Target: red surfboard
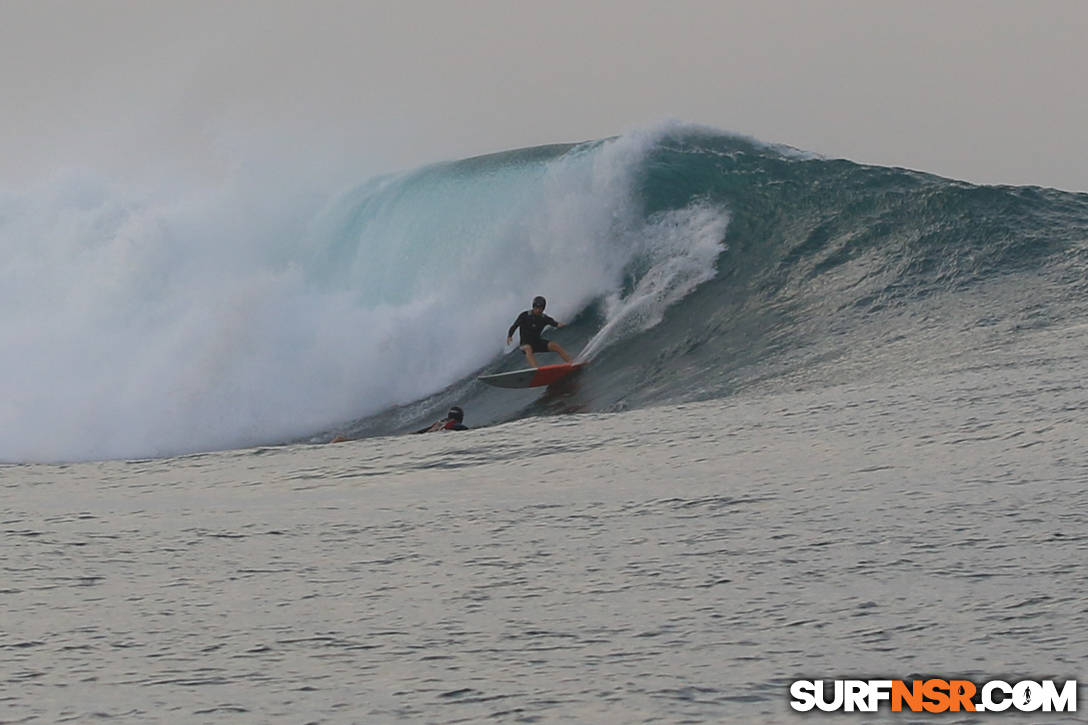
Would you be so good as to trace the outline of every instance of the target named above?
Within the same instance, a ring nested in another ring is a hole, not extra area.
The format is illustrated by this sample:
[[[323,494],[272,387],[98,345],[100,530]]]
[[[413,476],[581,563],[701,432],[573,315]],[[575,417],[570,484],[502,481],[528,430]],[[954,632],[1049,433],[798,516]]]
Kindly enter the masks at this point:
[[[488,375],[479,376],[478,380],[494,386],[508,388],[526,388],[550,385],[583,367],[585,363],[577,362],[548,365],[539,367]]]

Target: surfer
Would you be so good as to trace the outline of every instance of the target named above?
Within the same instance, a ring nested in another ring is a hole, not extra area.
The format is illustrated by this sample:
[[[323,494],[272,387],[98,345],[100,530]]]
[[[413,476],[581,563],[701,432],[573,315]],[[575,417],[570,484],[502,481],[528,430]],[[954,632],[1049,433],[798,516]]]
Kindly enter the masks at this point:
[[[443,430],[452,430],[459,431],[470,430],[467,426],[463,425],[464,411],[458,406],[452,406],[448,412],[447,417],[419,430],[413,432],[417,434]],[[338,443],[350,441],[355,439],[342,435],[338,435],[328,442],[331,443]]]
[[[571,356],[557,343],[546,339],[541,336],[543,329],[549,325],[557,328],[563,328],[563,324],[544,314],[546,303],[545,297],[538,296],[533,299],[531,311],[522,311],[508,331],[507,344],[510,344],[515,329],[519,330],[520,336],[520,349],[524,352],[531,367],[537,368],[538,364],[534,353],[554,352],[560,355],[567,364],[572,362]]]
[[[459,431],[470,430],[467,426],[463,425],[464,411],[458,406],[452,406],[449,411],[446,418],[435,422],[429,426],[414,432],[418,434],[423,433],[450,430]]]

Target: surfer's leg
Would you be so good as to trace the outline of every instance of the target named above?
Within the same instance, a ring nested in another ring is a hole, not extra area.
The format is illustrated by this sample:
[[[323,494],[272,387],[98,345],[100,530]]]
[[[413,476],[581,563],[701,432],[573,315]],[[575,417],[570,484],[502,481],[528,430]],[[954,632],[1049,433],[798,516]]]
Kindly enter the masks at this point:
[[[548,344],[548,349],[559,354],[565,362],[569,363],[573,362],[571,356],[557,343],[551,340]]]
[[[527,358],[530,367],[534,368],[538,367],[537,361],[533,352],[532,345],[526,344],[521,347]]]

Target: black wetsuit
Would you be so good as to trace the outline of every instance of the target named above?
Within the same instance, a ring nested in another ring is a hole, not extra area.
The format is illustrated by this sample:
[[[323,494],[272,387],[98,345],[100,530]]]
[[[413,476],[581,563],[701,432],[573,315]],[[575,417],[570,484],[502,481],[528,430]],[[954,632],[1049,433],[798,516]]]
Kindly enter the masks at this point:
[[[425,428],[415,431],[416,434],[447,430],[460,431],[469,430],[469,428],[456,420],[447,418],[436,422]]]
[[[549,341],[541,336],[543,329],[548,326],[558,327],[558,323],[552,318],[544,314],[536,315],[529,311],[523,311],[509,329],[508,336],[512,336],[516,328],[520,333],[520,345],[531,345],[533,352],[538,353],[548,352]]]

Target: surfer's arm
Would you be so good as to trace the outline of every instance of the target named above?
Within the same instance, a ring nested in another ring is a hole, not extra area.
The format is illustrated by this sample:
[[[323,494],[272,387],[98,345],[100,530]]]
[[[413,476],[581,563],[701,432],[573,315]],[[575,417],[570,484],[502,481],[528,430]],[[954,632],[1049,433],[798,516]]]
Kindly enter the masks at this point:
[[[526,312],[522,312],[516,319],[509,329],[507,339],[507,343],[509,343],[514,333],[518,328]]]

